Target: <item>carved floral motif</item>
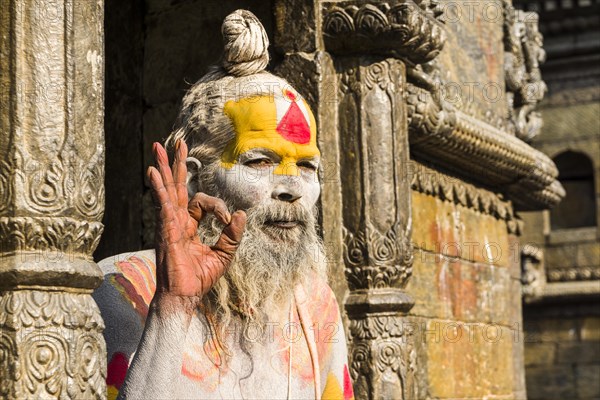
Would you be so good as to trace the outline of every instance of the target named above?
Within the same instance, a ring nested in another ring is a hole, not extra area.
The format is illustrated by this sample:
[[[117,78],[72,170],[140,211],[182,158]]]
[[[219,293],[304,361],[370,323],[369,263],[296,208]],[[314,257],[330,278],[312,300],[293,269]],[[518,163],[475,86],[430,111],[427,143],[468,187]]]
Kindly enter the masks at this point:
[[[371,3],[354,1],[337,2],[325,3],[324,10],[323,28],[326,46],[329,52],[342,54],[368,52],[372,54],[378,52],[387,55],[391,55],[417,63],[427,62],[437,56],[443,47],[446,38],[444,29],[441,23],[436,19],[439,15],[437,4],[420,6],[411,1],[394,1]]]
[[[344,252],[346,264],[346,275],[351,289],[370,288],[400,287],[404,285],[412,273],[413,248],[410,240],[398,234],[399,226],[397,225],[385,233],[380,232],[368,223],[366,229],[354,234],[344,228]]]
[[[103,2],[53,1],[51,7],[53,12],[49,16],[40,2],[3,1],[0,25],[0,68],[3,80],[0,86],[0,125],[3,137],[0,141],[0,271],[2,276],[0,298],[0,398],[21,399],[39,398],[82,399],[105,398],[106,351],[102,331],[104,327],[99,311],[90,294],[101,280],[100,272],[92,261],[92,254],[100,238],[104,205],[103,69]],[[31,260],[30,255],[40,256],[46,250],[56,252],[51,258]],[[74,257],[61,257],[64,252]]]
[[[75,156],[67,162],[59,158],[47,163],[38,160],[36,155],[15,147],[13,160],[10,164],[6,162],[0,163],[0,194],[8,199],[14,196],[20,207],[25,208],[34,213],[60,215],[74,214],[88,220],[100,221],[102,217],[104,208],[104,186],[103,153],[99,150],[88,160]],[[3,205],[6,209],[10,202]]]
[[[95,302],[88,294],[83,294],[22,290],[11,292],[6,292],[0,296],[0,389],[0,396],[20,398],[105,398],[105,344],[101,333],[104,325]],[[22,384],[14,385],[18,379]]]
[[[352,319],[350,323],[350,336],[354,345],[350,354],[350,373],[356,385],[355,392],[358,398],[387,398],[391,395],[401,394],[402,398],[409,399],[417,398],[414,377],[416,369],[416,351],[414,347],[414,337],[409,325],[401,316],[385,314],[375,314],[360,318]],[[386,386],[394,386],[393,392],[388,392],[382,383],[382,379],[385,375]]]
[[[0,250],[4,252],[15,251],[34,251],[57,250],[74,254],[79,254],[87,258],[91,255],[98,245],[103,228],[101,222],[90,222],[64,217],[12,217],[0,217],[0,236],[3,246]]]
[[[342,168],[349,174],[342,189],[344,205],[343,224],[343,250],[346,276],[353,300],[346,303],[350,327],[351,351],[350,373],[354,379],[354,389],[357,398],[414,398],[414,376],[416,356],[412,343],[405,342],[407,335],[403,330],[400,313],[407,312],[415,302],[402,290],[412,273],[413,251],[411,240],[411,222],[410,183],[406,168],[408,164],[408,143],[404,111],[404,66],[396,59],[361,60],[339,66],[345,70],[339,77],[341,126]],[[379,37],[403,16],[401,7],[390,7],[377,3],[345,8],[353,17],[350,25],[345,15],[330,20],[344,30],[353,25],[361,34]],[[395,24],[397,39],[403,35],[400,26]],[[394,314],[381,314],[383,310]],[[419,8],[419,15],[426,14]]]
[[[401,287],[405,284],[411,272],[413,250],[410,241],[410,227],[408,221],[410,214],[409,182],[401,169],[405,166],[403,160],[408,158],[406,133],[395,118],[401,118],[398,108],[403,96],[398,87],[402,70],[398,61],[389,59],[372,62],[366,65],[347,65],[340,79],[342,108],[358,106],[362,111],[358,118],[349,120],[345,124],[348,134],[342,133],[344,146],[353,154],[342,160],[342,164],[347,171],[352,170],[356,180],[344,192],[354,192],[359,181],[364,188],[380,183],[378,190],[366,190],[357,197],[347,196],[345,208],[354,212],[345,214],[344,239],[344,253],[348,283],[351,289]],[[357,19],[375,24],[382,18],[373,7],[365,7],[357,11]],[[382,145],[391,151],[374,154],[370,147]],[[385,204],[390,207],[384,210],[371,205],[368,210],[361,209],[364,204]],[[382,109],[370,109],[364,106],[376,100]],[[354,220],[362,218],[366,221],[356,224]],[[348,111],[344,109],[339,112],[345,116]],[[363,145],[359,148],[355,147],[357,142]]]

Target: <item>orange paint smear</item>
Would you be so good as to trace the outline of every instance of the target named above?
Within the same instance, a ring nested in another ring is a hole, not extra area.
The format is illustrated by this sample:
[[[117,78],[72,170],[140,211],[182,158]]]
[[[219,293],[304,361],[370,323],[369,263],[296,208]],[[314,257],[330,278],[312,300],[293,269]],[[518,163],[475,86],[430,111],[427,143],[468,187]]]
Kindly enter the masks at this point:
[[[223,375],[227,373],[228,369],[222,357],[222,353],[216,345],[214,340],[208,340],[202,345],[197,344],[191,346],[191,348],[185,351],[183,358],[181,373],[188,378],[200,384],[205,391],[209,392],[213,392],[218,388],[219,382],[219,374]]]
[[[325,282],[315,278],[312,283],[311,290],[308,294],[311,295],[306,306],[313,322],[313,328],[319,361],[319,365],[321,369],[328,366],[331,360],[333,344],[336,339],[335,334],[338,330],[343,328],[339,325],[339,311],[337,302],[334,294]],[[313,383],[314,378],[311,361],[310,354],[305,342],[306,338],[303,335],[301,339],[294,343],[294,347],[292,365],[292,369],[297,376],[307,385]],[[289,352],[285,351],[281,353],[282,357],[282,368],[287,368],[289,361]],[[282,348],[289,345],[286,339],[280,335],[276,335],[281,344]],[[293,322],[300,330],[300,325],[297,313],[295,313]]]
[[[114,263],[120,274],[111,275],[109,279],[115,288],[121,293],[124,298],[130,302],[144,322],[148,313],[148,308],[154,294],[156,286],[155,279],[155,272],[156,268],[154,264],[151,260],[132,256],[123,261]]]

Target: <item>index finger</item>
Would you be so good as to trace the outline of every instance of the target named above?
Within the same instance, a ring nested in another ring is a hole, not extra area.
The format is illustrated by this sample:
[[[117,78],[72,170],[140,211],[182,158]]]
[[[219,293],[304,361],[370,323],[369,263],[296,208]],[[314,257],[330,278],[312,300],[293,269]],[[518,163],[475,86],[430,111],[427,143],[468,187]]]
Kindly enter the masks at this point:
[[[197,192],[188,205],[188,211],[191,217],[200,222],[206,212],[213,213],[219,221],[226,225],[228,225],[231,221],[231,215],[226,205],[222,199],[211,196],[201,192]]]

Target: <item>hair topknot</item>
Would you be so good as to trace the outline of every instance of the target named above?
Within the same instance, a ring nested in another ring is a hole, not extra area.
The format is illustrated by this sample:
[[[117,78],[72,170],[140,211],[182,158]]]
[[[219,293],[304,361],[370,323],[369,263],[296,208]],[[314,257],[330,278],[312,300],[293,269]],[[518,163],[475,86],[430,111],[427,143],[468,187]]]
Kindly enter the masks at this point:
[[[269,43],[265,29],[258,19],[252,12],[245,10],[237,10],[226,17],[222,25],[222,33],[224,41],[224,49],[222,65],[225,70],[230,74],[236,76],[243,76],[255,74],[264,70],[269,61],[268,47]]]

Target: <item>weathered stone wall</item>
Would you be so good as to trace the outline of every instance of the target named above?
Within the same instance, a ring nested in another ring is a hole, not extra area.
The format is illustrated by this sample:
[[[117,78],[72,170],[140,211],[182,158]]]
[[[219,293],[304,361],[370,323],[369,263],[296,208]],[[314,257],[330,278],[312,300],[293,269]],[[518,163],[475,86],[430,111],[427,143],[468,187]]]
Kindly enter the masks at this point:
[[[503,47],[504,1],[494,0],[482,2],[452,1],[440,1],[440,9],[444,11],[443,19],[447,34],[445,48],[433,62],[440,68],[439,83],[443,98],[452,105],[474,117],[500,125],[507,118],[506,95],[504,85],[504,54]]]
[[[600,315],[591,307],[586,307],[581,304],[574,304],[566,306],[558,306],[528,307],[524,315],[525,325],[525,356],[527,391],[529,400],[570,399],[596,399],[600,397],[600,334]]]
[[[418,378],[419,398],[524,398],[521,316],[521,292],[518,242],[515,235],[509,233],[507,221],[482,210],[415,190],[413,194],[413,241],[416,247],[412,277],[406,289],[415,297],[415,306],[410,312],[417,334],[419,361]],[[434,178],[461,186],[466,184],[451,177],[437,173]],[[500,208],[502,202],[496,199]]]

